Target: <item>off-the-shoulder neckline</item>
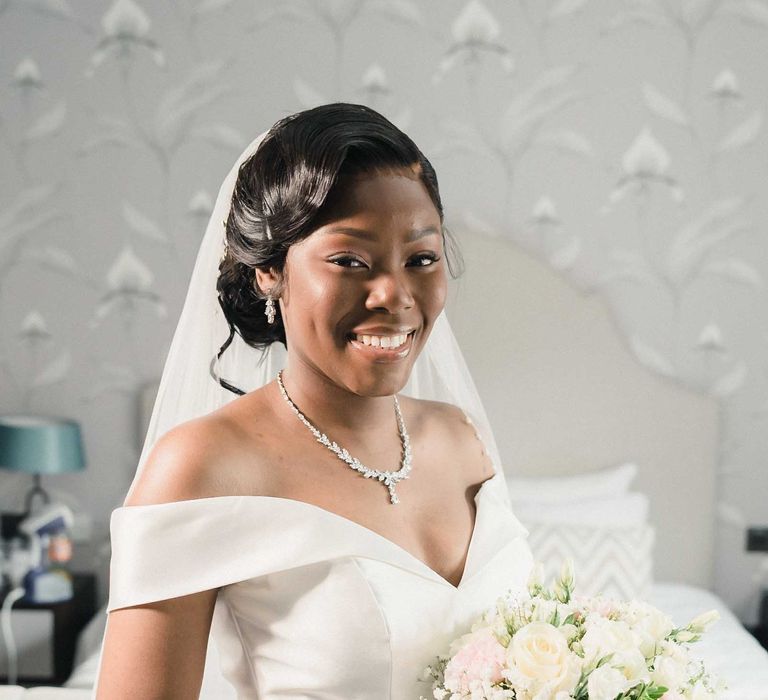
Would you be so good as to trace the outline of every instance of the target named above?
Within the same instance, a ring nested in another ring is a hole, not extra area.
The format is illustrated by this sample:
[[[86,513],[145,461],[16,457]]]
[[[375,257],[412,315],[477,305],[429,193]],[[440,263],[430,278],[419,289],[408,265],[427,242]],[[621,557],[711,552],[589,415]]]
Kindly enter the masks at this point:
[[[201,507],[223,501],[240,500],[247,502],[258,502],[264,500],[293,507],[304,507],[324,517],[328,517],[347,526],[368,533],[416,562],[455,590],[459,590],[466,579],[472,554],[479,536],[478,530],[483,502],[482,494],[487,493],[486,487],[491,483],[499,480],[501,472],[497,469],[493,476],[483,481],[474,497],[475,507],[475,515],[461,577],[456,586],[410,551],[378,532],[354,520],[316,504],[299,499],[277,496],[244,494],[216,496],[181,500],[155,504],[120,506],[116,511],[131,511],[168,509],[172,507]]]

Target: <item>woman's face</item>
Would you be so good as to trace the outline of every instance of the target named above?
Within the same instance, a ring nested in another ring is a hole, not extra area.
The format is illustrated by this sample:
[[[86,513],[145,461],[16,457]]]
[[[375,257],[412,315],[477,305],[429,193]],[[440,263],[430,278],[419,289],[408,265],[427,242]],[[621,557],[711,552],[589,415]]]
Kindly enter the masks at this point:
[[[402,389],[439,313],[443,310],[447,288],[446,266],[439,214],[417,174],[406,168],[359,176],[340,190],[322,223],[309,237],[290,247],[287,255],[284,284],[280,300],[282,318],[285,325],[291,375],[306,369],[359,396],[389,396]],[[267,290],[273,281],[259,273],[259,287]]]

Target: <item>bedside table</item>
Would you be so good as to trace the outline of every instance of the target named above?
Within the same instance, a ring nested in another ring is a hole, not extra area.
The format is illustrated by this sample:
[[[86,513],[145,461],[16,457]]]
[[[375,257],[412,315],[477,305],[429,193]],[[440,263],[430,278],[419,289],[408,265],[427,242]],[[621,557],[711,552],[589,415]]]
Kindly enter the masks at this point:
[[[13,632],[17,647],[18,662],[17,667],[18,673],[17,684],[26,686],[43,685],[61,685],[68,678],[72,671],[78,635],[96,612],[96,578],[94,574],[73,572],[73,599],[59,603],[35,604],[19,601],[14,604],[11,615]],[[4,639],[0,634],[0,683],[7,683],[8,659]]]
[[[768,628],[761,626],[745,626],[747,630],[751,633],[766,650],[768,650]]]
[[[746,626],[746,629],[760,642],[762,646],[768,650],[768,589],[764,589],[761,594],[761,601],[759,609],[758,622],[756,626]]]

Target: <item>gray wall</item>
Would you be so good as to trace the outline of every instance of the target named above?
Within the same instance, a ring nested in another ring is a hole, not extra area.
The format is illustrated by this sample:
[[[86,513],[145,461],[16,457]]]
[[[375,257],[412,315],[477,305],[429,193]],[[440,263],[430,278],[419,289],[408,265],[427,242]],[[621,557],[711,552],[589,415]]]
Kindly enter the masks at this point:
[[[410,133],[437,167],[449,225],[466,248],[478,237],[492,238],[497,246],[518,246],[554,266],[576,289],[603,297],[638,361],[682,385],[716,396],[721,407],[715,588],[743,619],[754,619],[760,577],[768,584],[766,558],[743,552],[745,526],[768,522],[768,318],[764,280],[768,270],[765,108],[768,101],[768,10],[764,4],[703,0],[674,3],[560,0],[550,2],[363,0],[289,0],[278,3],[234,1],[76,3],[65,0],[0,0],[0,411],[62,414],[82,420],[90,462],[87,473],[47,480],[57,494],[93,516],[94,543],[105,536],[110,510],[121,502],[137,463],[136,392],[142,381],[159,375],[209,209],[219,183],[246,142],[281,116],[324,101],[339,99],[369,103]],[[0,476],[0,508],[14,509],[28,481],[3,472]],[[474,357],[487,337],[474,335],[461,339]],[[489,258],[486,275],[505,275]],[[495,299],[500,315],[515,299]]]

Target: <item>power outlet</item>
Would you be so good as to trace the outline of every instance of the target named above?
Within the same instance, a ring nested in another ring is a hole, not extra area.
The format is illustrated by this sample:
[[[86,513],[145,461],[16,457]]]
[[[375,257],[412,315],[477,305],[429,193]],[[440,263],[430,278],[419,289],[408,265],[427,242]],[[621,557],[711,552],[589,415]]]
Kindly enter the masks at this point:
[[[746,551],[764,552],[768,552],[768,526],[764,526],[762,527],[750,527],[747,531]]]

